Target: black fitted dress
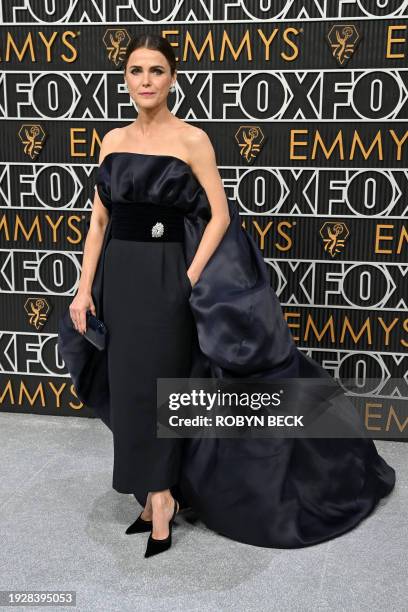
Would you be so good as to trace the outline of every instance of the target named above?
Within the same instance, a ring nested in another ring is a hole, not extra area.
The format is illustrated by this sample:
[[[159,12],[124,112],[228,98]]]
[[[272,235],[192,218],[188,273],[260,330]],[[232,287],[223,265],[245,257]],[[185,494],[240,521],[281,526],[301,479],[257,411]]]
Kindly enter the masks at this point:
[[[270,283],[262,253],[242,226],[236,205],[228,199],[231,223],[193,288],[186,274],[211,215],[207,195],[187,163],[175,156],[117,152],[107,155],[99,167],[96,183],[101,200],[111,213],[104,256],[102,317],[108,329],[109,424],[114,440],[113,488],[122,493],[133,493],[143,506],[148,492],[168,488],[185,504],[191,506],[210,529],[241,542],[267,547],[294,548],[316,544],[349,531],[372,512],[380,499],[391,492],[395,484],[395,470],[381,458],[371,438],[298,439],[156,438],[156,377],[262,378],[266,380],[283,377],[329,377],[324,368],[297,348]]]
[[[186,272],[187,268],[183,248],[184,225],[182,214],[158,200],[153,188],[150,193],[144,192],[143,186],[158,184],[161,157],[114,153],[107,156],[104,166],[110,168],[113,192],[111,200],[104,199],[112,214],[112,233],[105,252],[103,305],[104,321],[109,331],[108,366],[111,404],[110,419],[114,445],[113,488],[122,493],[134,493],[137,499],[143,502],[148,492],[174,487],[179,480],[182,440],[156,438],[156,377],[190,377],[193,340],[195,326],[188,300],[192,287]],[[152,227],[163,222],[163,235],[152,236]]]

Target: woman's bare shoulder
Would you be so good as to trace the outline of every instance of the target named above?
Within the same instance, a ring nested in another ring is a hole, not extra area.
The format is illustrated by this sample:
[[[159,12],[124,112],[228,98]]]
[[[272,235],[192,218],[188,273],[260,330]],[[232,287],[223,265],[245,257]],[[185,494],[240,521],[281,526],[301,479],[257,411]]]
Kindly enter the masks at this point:
[[[186,138],[186,141],[189,142],[193,141],[203,135],[206,135],[206,132],[200,128],[194,125],[192,125],[187,122],[183,120],[179,119],[180,130],[181,129],[183,133],[183,138]]]
[[[205,130],[195,126],[190,126],[190,129],[185,132],[184,141],[184,145],[189,152],[189,156],[192,162],[194,161],[198,163],[200,159],[215,160],[215,152],[211,141]]]
[[[214,156],[214,150],[208,134],[202,129],[198,127],[182,121],[184,125],[180,131],[182,145],[187,153],[191,163],[194,159],[199,160],[201,156],[210,157]]]
[[[100,152],[99,159],[99,163],[101,163],[105,156],[113,151],[117,150],[124,135],[124,128],[118,127],[112,129],[105,134],[101,142]]]

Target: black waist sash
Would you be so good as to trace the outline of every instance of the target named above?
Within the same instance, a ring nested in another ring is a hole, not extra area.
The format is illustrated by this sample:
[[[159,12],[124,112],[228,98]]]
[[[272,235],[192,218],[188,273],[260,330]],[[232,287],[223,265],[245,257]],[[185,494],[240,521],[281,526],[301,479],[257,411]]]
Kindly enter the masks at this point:
[[[162,242],[175,241],[180,242],[184,242],[184,216],[181,211],[173,207],[148,203],[138,203],[132,204],[124,204],[114,203],[112,210],[112,238],[127,240]]]

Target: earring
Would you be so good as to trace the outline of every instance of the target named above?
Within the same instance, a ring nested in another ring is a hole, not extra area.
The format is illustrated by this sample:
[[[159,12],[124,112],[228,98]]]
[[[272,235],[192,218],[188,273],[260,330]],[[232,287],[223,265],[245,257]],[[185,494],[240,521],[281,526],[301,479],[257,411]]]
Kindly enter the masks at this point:
[[[169,90],[172,94],[175,90],[176,89],[174,83],[170,86]]]

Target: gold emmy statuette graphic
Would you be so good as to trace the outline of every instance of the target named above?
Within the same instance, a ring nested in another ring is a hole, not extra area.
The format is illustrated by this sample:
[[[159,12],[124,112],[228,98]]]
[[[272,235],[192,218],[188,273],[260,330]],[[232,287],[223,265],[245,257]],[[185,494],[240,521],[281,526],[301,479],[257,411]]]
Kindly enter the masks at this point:
[[[121,29],[107,29],[103,37],[103,41],[108,52],[108,58],[115,66],[119,66],[123,60],[123,57],[126,51],[126,49],[131,39],[126,29],[120,28]]]
[[[356,49],[358,44],[361,40],[361,36],[354,25],[347,25],[343,24],[339,25],[334,25],[326,36],[332,51],[332,55],[336,58],[337,62],[340,66],[344,66],[348,61]]]
[[[28,154],[31,159],[35,159],[41,151],[44,145],[45,139],[45,132],[39,124],[23,124],[19,130],[18,135],[20,139],[24,145],[24,153]]]
[[[32,297],[27,299],[24,307],[28,315],[30,325],[32,325],[36,330],[41,329],[47,320],[47,318],[51,310],[50,304],[43,298],[34,298]]]
[[[325,245],[323,249],[333,257],[335,257],[337,253],[341,253],[340,249],[343,249],[345,241],[349,235],[348,227],[342,222],[325,222],[319,231]]]
[[[240,148],[240,155],[250,164],[258,155],[265,141],[265,137],[260,127],[258,126],[250,125],[248,126],[241,126],[235,134],[235,138]]]

